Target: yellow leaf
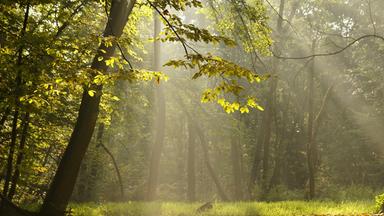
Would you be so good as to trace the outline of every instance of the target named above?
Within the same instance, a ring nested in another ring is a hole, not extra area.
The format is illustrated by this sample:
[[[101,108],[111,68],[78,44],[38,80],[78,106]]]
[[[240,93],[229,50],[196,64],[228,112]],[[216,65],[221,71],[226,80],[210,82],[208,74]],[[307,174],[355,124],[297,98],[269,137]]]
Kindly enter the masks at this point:
[[[232,104],[234,110],[239,110],[240,106],[240,104],[236,102]]]
[[[217,103],[221,105],[222,106],[224,106],[225,102],[225,99],[223,98],[219,99],[218,99]]]
[[[241,107],[240,110],[241,113],[249,113],[249,111],[248,107],[244,106],[245,107]]]
[[[254,99],[250,98],[247,100],[247,105],[253,108],[255,108],[257,105]]]
[[[89,96],[93,97],[94,96],[96,91],[94,90],[89,90],[88,92]]]
[[[259,105],[256,105],[256,108],[260,110],[260,111],[264,111],[264,108]]]

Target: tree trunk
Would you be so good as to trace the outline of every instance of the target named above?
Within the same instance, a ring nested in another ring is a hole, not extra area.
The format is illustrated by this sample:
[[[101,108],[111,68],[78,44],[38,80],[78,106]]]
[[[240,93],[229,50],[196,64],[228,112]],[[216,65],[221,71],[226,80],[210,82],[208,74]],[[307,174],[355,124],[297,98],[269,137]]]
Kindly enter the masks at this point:
[[[151,153],[148,185],[147,192],[147,200],[151,201],[156,198],[156,193],[158,182],[159,170],[160,160],[164,142],[165,134],[165,127],[166,109],[164,93],[164,89],[163,85],[156,86],[155,95],[155,105],[156,109],[155,114],[155,129],[155,137],[154,142]],[[155,40],[154,45],[154,71],[159,71],[161,66],[160,63],[160,42],[157,40]],[[154,21],[154,37],[157,37],[159,35],[161,26],[159,18],[156,13],[155,10],[153,15]]]
[[[281,103],[283,104],[281,114],[281,122],[280,124],[277,121],[277,117],[275,117],[275,120],[276,130],[280,132],[276,135],[277,142],[276,143],[275,162],[275,166],[273,172],[268,188],[270,189],[277,185],[281,183],[281,173],[282,173],[284,157],[286,154],[285,140],[287,140],[289,136],[288,137],[286,133],[287,127],[286,128],[287,117],[286,113],[287,115],[288,106],[286,101],[284,101],[284,95],[283,95]],[[278,129],[277,125],[281,125]]]
[[[205,137],[200,125],[195,121],[186,108],[186,107],[183,102],[181,97],[178,95],[176,95],[178,103],[178,104],[182,110],[188,118],[188,119],[191,123],[193,128],[196,133],[196,134],[199,139],[200,143],[203,153],[204,162],[207,168],[209,174],[213,181],[216,186],[219,195],[223,201],[229,201],[228,197],[225,192],[210,162],[209,153],[207,143],[205,139]]]
[[[15,170],[14,174],[12,178],[10,190],[8,196],[8,198],[11,202],[16,191],[16,188],[20,174],[20,168],[22,161],[24,157],[24,150],[28,133],[29,124],[30,118],[30,113],[28,112],[26,112],[24,117],[23,120],[22,126],[22,130],[19,148],[18,150],[18,154],[16,159],[16,163]]]
[[[206,164],[208,171],[211,177],[215,184],[219,195],[223,201],[229,201],[228,197],[225,192],[210,162],[209,156],[208,152],[209,154],[207,143],[205,139],[205,137],[199,126],[194,122],[195,127],[194,127],[197,133],[200,140],[200,143],[203,150],[203,154],[204,160]]]
[[[98,115],[100,99],[102,94],[102,85],[92,86],[91,89],[85,87],[84,90],[76,124],[67,147],[61,160],[40,211],[40,216],[63,216],[73,190],[81,163],[87,149],[92,136]],[[103,36],[106,37],[111,36],[120,37],[135,3],[135,0],[125,1],[113,0],[111,6],[107,24]],[[108,68],[104,61],[99,61],[98,58],[101,57],[106,60],[113,56],[116,46],[116,42],[112,42],[112,46],[107,46],[102,42],[94,59],[91,68],[100,71],[106,72]],[[96,93],[92,98],[88,92],[90,90],[95,90]]]
[[[262,143],[265,129],[262,127],[260,127],[260,132],[258,135],[257,143],[254,151],[254,155],[252,165],[250,176],[250,179],[248,187],[249,196],[252,198],[256,183],[257,179],[259,175],[259,167],[262,160],[262,155],[263,147]],[[263,123],[264,121],[265,115],[263,115],[262,120]]]
[[[17,125],[19,113],[19,108],[17,104],[13,115],[12,127],[11,136],[11,141],[8,154],[7,161],[5,180],[3,187],[3,193],[2,191],[3,196],[7,196],[8,194],[9,187],[13,170],[13,162],[16,145],[17,133]]]
[[[308,74],[308,113],[307,136],[307,154],[308,176],[308,198],[312,200],[315,196],[315,168],[314,164],[315,162],[313,132],[314,110],[313,105],[314,107],[314,81],[315,59],[313,59],[312,62],[311,67]],[[312,52],[313,54],[315,50],[315,46],[316,42],[314,41],[313,40],[312,47]]]
[[[262,190],[263,194],[267,192],[267,184],[269,172],[270,144],[271,135],[272,129],[272,122],[273,108],[274,104],[273,104],[277,82],[276,78],[272,77],[271,83],[267,98],[267,100],[266,109],[264,114],[266,115],[264,124],[263,125],[265,132],[263,138],[263,157],[262,162],[263,160],[262,173]]]
[[[5,197],[4,196],[0,194],[0,215],[3,216],[36,216],[36,214],[32,212],[22,209],[17,206]]]
[[[195,144],[196,142],[195,131],[192,124],[190,120],[188,120],[188,148],[187,169],[187,200],[191,202],[196,201],[196,196],[195,192],[196,188],[196,184],[195,163]]]
[[[11,111],[10,107],[8,106],[5,111],[0,120],[0,133],[1,131],[2,130],[7,119]]]
[[[3,196],[7,196],[11,179],[13,168],[13,161],[14,153],[16,145],[17,133],[17,125],[19,116],[20,104],[19,98],[21,94],[22,72],[20,68],[16,68],[17,72],[16,77],[16,83],[14,97],[15,95],[15,106],[12,124],[11,141],[7,161],[7,167],[4,186],[3,189]],[[29,17],[30,5],[31,4],[27,3],[24,15],[23,25],[20,33],[20,37],[23,38],[25,34],[27,27]],[[22,65],[24,45],[21,44],[17,52],[18,57],[16,63],[17,67]]]
[[[233,200],[237,201],[242,199],[242,183],[241,179],[242,175],[241,170],[240,157],[241,157],[239,144],[239,138],[237,134],[234,134],[235,130],[231,136],[231,153],[232,165],[233,185]]]
[[[121,174],[116,161],[113,155],[109,150],[103,143],[104,125],[102,122],[99,126],[98,130],[97,139],[97,145],[103,148],[103,149],[108,155],[111,159],[113,163],[114,168],[116,172],[117,178],[119,183],[120,189],[121,200],[125,199],[124,198],[124,188],[122,179]]]

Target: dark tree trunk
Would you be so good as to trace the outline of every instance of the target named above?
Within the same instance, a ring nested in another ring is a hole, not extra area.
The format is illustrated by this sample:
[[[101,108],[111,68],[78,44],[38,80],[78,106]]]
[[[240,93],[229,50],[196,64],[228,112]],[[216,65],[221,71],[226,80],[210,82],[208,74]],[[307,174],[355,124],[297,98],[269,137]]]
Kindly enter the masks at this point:
[[[22,130],[19,148],[18,150],[18,154],[16,160],[16,161],[15,171],[12,178],[10,190],[8,195],[8,199],[12,201],[14,195],[16,191],[16,188],[20,174],[20,168],[22,161],[24,157],[24,150],[28,133],[29,124],[30,118],[30,113],[28,112],[26,112],[22,122]]]
[[[3,188],[3,195],[6,196],[8,195],[9,187],[13,170],[13,162],[16,145],[17,133],[17,125],[19,113],[19,108],[17,104],[17,108],[16,106],[13,116],[12,127],[11,137],[11,141],[8,154],[7,161],[5,180]]]
[[[13,203],[5,197],[4,196],[0,194],[0,215],[3,216],[36,216],[36,213],[31,212],[20,208]]]
[[[151,153],[149,172],[149,176],[147,192],[147,200],[151,201],[156,198],[156,192],[158,183],[159,169],[161,155],[164,143],[165,133],[165,122],[166,112],[164,92],[164,88],[162,84],[157,86],[155,92],[155,105],[156,109],[155,114],[155,137],[154,142]],[[157,39],[154,43],[154,71],[159,71],[161,66],[160,65],[160,43]],[[159,35],[161,26],[160,25],[160,21],[155,11],[154,13],[154,37],[157,37]]]
[[[188,148],[187,169],[187,200],[191,202],[196,201],[196,196],[195,192],[196,188],[196,184],[195,163],[195,149],[196,137],[194,129],[192,124],[190,120],[188,120]]]
[[[7,167],[4,186],[3,189],[3,196],[7,196],[11,179],[13,168],[13,159],[16,145],[17,133],[17,125],[19,116],[20,104],[19,98],[21,93],[22,73],[20,68],[16,68],[17,72],[16,77],[16,83],[14,97],[15,95],[15,107],[14,111],[12,124],[11,141],[9,149],[8,157],[7,162]],[[24,15],[23,25],[20,33],[20,37],[23,38],[25,34],[27,27],[29,17],[30,5],[31,4],[27,3]],[[21,66],[22,65],[24,45],[21,44],[17,52],[18,55],[16,65]]]
[[[0,120],[0,133],[1,131],[2,130],[7,119],[11,111],[10,107],[7,107]]]
[[[81,163],[87,149],[92,136],[98,115],[100,99],[102,94],[102,86],[92,86],[91,89],[85,88],[83,94],[76,124],[67,147],[61,160],[40,211],[40,216],[63,216],[73,190]],[[133,8],[135,1],[123,1],[113,0],[111,6],[107,24],[103,36],[106,37],[111,36],[120,37],[127,22],[129,15]],[[98,61],[98,58],[101,57],[106,60],[113,56],[116,46],[116,42],[112,42],[112,46],[107,47],[103,41],[94,59],[91,68],[100,71],[106,72],[108,68],[104,61]],[[88,92],[90,90],[95,90],[96,93],[92,98]]]
[[[290,136],[287,136],[286,131],[286,126],[287,118],[286,111],[288,108],[287,102],[286,102],[282,99],[281,103],[283,104],[282,110],[281,112],[282,116],[280,125],[275,117],[275,126],[279,125],[281,126],[275,130],[279,131],[279,132],[276,137],[277,140],[275,158],[275,166],[273,172],[268,188],[270,189],[275,186],[281,183],[282,170],[286,147],[285,146],[285,141]]]

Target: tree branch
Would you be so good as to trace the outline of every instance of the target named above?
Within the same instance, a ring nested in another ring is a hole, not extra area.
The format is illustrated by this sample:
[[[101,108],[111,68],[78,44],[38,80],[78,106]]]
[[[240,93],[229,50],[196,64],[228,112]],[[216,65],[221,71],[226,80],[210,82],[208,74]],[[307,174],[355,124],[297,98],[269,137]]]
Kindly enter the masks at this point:
[[[299,60],[311,58],[315,57],[330,56],[338,54],[344,51],[353,45],[361,40],[373,37],[374,38],[380,39],[384,41],[384,37],[379,35],[373,34],[369,34],[371,35],[365,35],[358,38],[349,43],[348,45],[336,51],[328,53],[320,53],[306,56],[298,57],[290,57],[275,55],[277,54],[273,53],[273,56],[279,59],[294,60]]]

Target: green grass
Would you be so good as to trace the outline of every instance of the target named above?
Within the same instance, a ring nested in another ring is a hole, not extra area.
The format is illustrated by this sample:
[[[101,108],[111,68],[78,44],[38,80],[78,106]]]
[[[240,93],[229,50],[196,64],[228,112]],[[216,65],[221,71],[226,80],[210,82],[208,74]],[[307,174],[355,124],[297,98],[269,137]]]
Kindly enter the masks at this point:
[[[363,201],[355,202],[327,202],[315,201],[311,202],[299,201],[285,201],[283,202],[272,202],[268,203],[262,202],[247,202],[225,203],[215,203],[212,209],[200,214],[196,214],[196,210],[202,203],[185,203],[171,202],[159,203],[155,202],[151,203],[136,202],[118,203],[94,204],[71,204],[75,216],[196,216],[281,216],[297,216],[320,215],[364,215],[364,213],[374,213],[374,202],[367,202]]]

